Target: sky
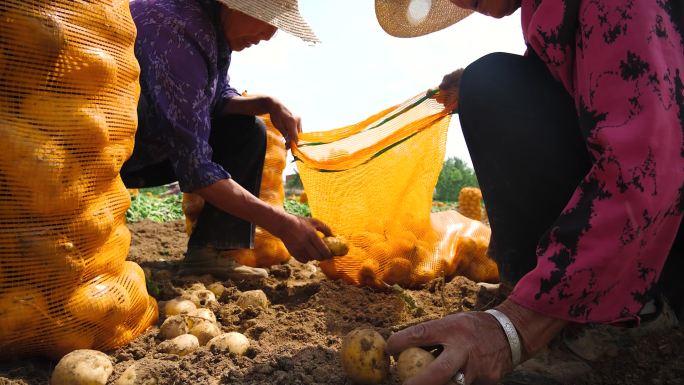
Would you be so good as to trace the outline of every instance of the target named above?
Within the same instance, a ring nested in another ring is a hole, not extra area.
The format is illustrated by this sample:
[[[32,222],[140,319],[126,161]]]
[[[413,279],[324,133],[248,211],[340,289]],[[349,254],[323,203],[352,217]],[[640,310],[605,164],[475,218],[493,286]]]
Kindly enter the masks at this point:
[[[443,76],[474,61],[490,52],[506,52],[522,54],[525,49],[520,28],[519,12],[499,20],[474,13],[455,25],[441,31],[417,38],[395,38],[385,33],[376,21],[373,0],[299,0],[300,11],[322,43],[311,46],[281,30],[270,40],[233,54],[230,70],[231,85],[240,91],[274,96],[302,118],[303,132],[324,131],[356,123],[383,109],[401,102],[425,90],[438,86]],[[456,116],[452,121],[448,135],[446,157],[457,157],[471,164]],[[284,174],[292,174],[296,169],[288,152],[288,165]]]

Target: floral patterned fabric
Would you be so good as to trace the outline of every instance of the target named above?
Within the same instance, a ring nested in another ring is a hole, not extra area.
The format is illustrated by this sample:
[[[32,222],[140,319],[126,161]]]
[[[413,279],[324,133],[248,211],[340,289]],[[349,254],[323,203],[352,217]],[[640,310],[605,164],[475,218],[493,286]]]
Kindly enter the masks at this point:
[[[515,302],[544,314],[576,322],[613,322],[636,319],[638,312],[654,289],[682,219],[684,183],[684,25],[681,0],[522,0],[522,24],[525,40],[574,98],[581,130],[593,160],[593,167],[577,188],[564,210],[539,243],[537,250],[538,266],[518,282],[511,296]]]
[[[121,172],[133,171],[167,160],[171,163],[182,191],[190,192],[231,176],[226,170],[212,160],[212,150],[209,143],[212,116],[219,113],[228,100],[239,93],[229,85],[228,69],[230,64],[231,51],[224,37],[219,20],[219,4],[214,0],[133,0],[129,6],[137,29],[135,53],[141,68],[141,95],[138,109],[139,121],[134,152]]]

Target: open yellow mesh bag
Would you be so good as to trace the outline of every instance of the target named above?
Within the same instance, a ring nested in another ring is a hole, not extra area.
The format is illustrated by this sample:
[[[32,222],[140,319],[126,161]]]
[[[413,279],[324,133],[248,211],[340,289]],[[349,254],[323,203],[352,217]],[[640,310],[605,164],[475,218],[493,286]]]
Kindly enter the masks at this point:
[[[286,165],[286,150],[282,135],[272,124],[268,116],[261,116],[267,127],[267,144],[260,188],[259,198],[272,206],[283,207],[284,200],[283,171]],[[233,258],[240,264],[255,267],[267,267],[288,261],[290,255],[283,243],[261,227],[257,226],[255,232],[254,249],[233,250],[224,252],[225,256]],[[183,210],[186,217],[186,233],[190,235],[204,204],[204,200],[199,195],[192,193],[183,193]]]
[[[133,52],[136,31],[130,13],[128,0],[89,1],[53,0],[3,0],[0,4],[0,136],[4,145],[0,155],[0,358],[33,355],[59,357],[77,348],[111,349],[128,342],[156,321],[158,304],[147,294],[144,273],[138,265],[126,260],[130,244],[130,234],[125,222],[125,212],[130,204],[130,197],[119,176],[120,167],[131,154],[137,122],[136,110],[139,93],[139,68]]]
[[[481,222],[467,218],[456,211],[431,213],[433,192],[444,160],[447,131],[451,117],[434,98],[434,91],[415,96],[399,105],[384,110],[357,124],[323,132],[303,133],[298,144],[293,150],[312,215],[328,224],[336,235],[341,235],[349,241],[349,254],[319,264],[329,278],[382,289],[395,284],[405,287],[419,286],[441,276],[465,275],[474,280],[494,282],[498,280],[497,266],[486,254],[491,230]]]

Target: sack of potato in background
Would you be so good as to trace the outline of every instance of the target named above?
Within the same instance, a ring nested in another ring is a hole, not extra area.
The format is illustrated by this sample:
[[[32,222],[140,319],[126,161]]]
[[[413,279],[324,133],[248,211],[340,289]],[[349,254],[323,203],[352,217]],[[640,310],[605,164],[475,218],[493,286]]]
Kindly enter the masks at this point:
[[[350,248],[348,254],[319,264],[330,279],[341,279],[352,284],[381,288],[397,284],[403,287],[417,287],[441,276],[449,277],[459,274],[476,281],[497,282],[498,266],[486,255],[491,230],[478,219],[471,219],[455,211],[431,213],[432,195],[442,166],[446,148],[446,135],[450,119],[443,106],[430,93],[417,95],[398,106],[389,108],[357,124],[328,131],[301,134],[299,144],[292,148],[312,214],[332,227],[333,233],[346,238]],[[464,200],[463,207],[472,206],[470,216],[476,216],[481,204]]]
[[[126,261],[130,243],[130,234],[125,223],[125,213],[130,204],[130,197],[118,174],[122,164],[131,154],[137,122],[136,110],[139,93],[139,68],[133,52],[136,31],[130,14],[128,0],[76,2],[65,0],[5,0],[0,3],[0,133],[4,146],[0,156],[0,357],[39,355],[58,357],[78,348],[110,349],[127,343],[156,321],[157,303],[147,294],[144,273],[137,264]]]
[[[260,188],[259,198],[272,206],[283,207],[284,200],[283,171],[286,165],[286,150],[282,135],[272,124],[268,116],[261,116],[267,127],[267,144]],[[253,267],[267,267],[289,261],[290,255],[283,243],[261,227],[257,226],[255,232],[254,249],[233,250],[224,252],[225,255],[234,258],[238,263]],[[204,204],[204,200],[199,195],[192,193],[184,193],[182,206],[186,219],[186,233],[190,235]]]

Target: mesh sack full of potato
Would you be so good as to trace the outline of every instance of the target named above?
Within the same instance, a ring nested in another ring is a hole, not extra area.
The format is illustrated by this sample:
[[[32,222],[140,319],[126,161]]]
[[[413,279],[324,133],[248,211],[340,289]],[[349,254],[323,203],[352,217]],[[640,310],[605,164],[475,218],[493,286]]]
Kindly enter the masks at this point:
[[[267,128],[267,139],[266,150],[259,195],[260,199],[273,206],[283,207],[284,201],[283,171],[285,167],[287,154],[282,135],[272,124],[268,116],[261,116]],[[255,232],[254,249],[233,250],[224,252],[225,256],[234,258],[239,264],[255,267],[267,267],[288,261],[290,255],[283,243],[277,238],[257,225]],[[186,233],[190,235],[204,204],[204,200],[199,195],[192,193],[183,193],[183,210],[186,217]]]
[[[353,284],[382,288],[397,284],[403,287],[417,287],[441,276],[464,275],[474,280],[494,282],[498,280],[497,265],[486,255],[491,230],[481,222],[467,217],[455,211],[431,213],[432,197],[443,163],[450,116],[434,98],[433,91],[415,96],[400,105],[386,109],[356,124],[328,131],[301,134],[299,143],[293,150],[312,214],[329,225],[335,234],[346,238],[350,248],[348,254],[320,264],[324,274],[333,279],[340,279]]]
[[[130,197],[119,175],[122,164],[131,154],[137,122],[136,110],[139,93],[139,68],[133,52],[136,31],[130,13],[128,0],[89,1],[53,0],[3,0],[0,4],[0,134],[4,145],[0,157],[0,357],[35,355],[58,357],[78,348],[110,349],[128,342],[150,326],[157,318],[157,303],[147,294],[144,273],[137,264],[126,260],[131,238],[125,223],[125,213],[130,203]]]

